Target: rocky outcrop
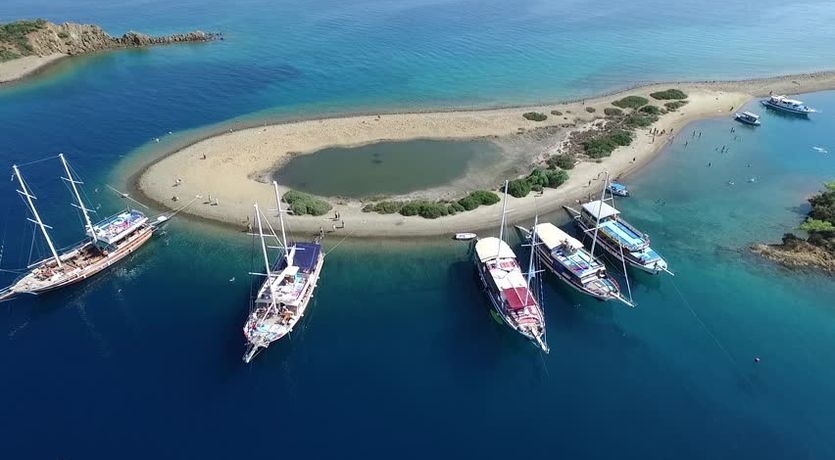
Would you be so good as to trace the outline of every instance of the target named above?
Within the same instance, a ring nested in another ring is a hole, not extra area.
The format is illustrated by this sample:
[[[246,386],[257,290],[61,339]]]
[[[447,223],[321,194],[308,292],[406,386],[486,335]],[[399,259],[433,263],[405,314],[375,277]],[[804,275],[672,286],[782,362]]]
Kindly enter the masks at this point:
[[[764,257],[788,268],[799,269],[818,269],[823,270],[835,275],[835,255],[822,247],[814,245],[802,239],[787,235],[783,239],[783,244],[757,244],[751,247],[752,251]]]
[[[221,34],[198,31],[164,36],[153,36],[131,31],[119,37],[112,37],[99,26],[93,25],[70,23],[56,24],[41,20],[36,21],[21,21],[1,26],[14,33],[0,34],[0,50],[5,52],[7,57],[32,55],[45,56],[58,53],[69,55],[76,55],[111,49],[192,42],[203,42],[222,39]]]

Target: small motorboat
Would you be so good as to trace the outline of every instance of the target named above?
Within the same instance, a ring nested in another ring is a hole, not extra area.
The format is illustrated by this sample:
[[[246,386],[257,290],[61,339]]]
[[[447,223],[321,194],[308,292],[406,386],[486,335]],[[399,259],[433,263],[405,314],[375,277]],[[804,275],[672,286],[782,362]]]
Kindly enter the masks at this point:
[[[464,232],[462,233],[456,233],[453,239],[461,241],[465,241],[474,239],[478,236],[474,233],[470,233]]]
[[[626,186],[618,182],[612,182],[607,186],[608,191],[614,195],[624,197],[628,197],[630,194]]]
[[[759,116],[751,112],[746,111],[739,113],[735,113],[735,119],[740,122],[749,125],[755,126],[759,126],[761,123],[759,119]]]
[[[766,99],[760,101],[765,107],[789,113],[800,115],[807,115],[816,112],[818,111],[806,105],[801,101],[787,98],[786,96],[778,95],[773,95]]]

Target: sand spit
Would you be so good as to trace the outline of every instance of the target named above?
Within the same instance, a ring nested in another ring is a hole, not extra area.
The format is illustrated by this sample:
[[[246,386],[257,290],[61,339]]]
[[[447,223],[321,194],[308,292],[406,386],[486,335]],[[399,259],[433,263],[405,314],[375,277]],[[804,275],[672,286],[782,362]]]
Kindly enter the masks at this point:
[[[588,129],[602,117],[604,109],[613,101],[629,95],[647,96],[652,92],[673,87],[688,92],[688,104],[676,111],[664,115],[651,127],[665,135],[652,136],[649,128],[637,130],[633,144],[618,149],[602,162],[583,161],[570,171],[570,180],[557,189],[546,189],[543,194],[532,193],[524,198],[508,198],[508,220],[512,222],[549,212],[600,191],[599,174],[606,169],[614,177],[626,175],[646,164],[689,122],[703,118],[728,116],[751,98],[770,93],[801,93],[835,88],[835,71],[734,82],[667,83],[645,86],[602,97],[562,104],[483,110],[388,114],[341,117],[283,123],[229,132],[202,140],[144,166],[135,176],[135,187],[149,200],[168,208],[176,208],[184,200],[199,195],[204,197],[186,211],[191,215],[240,227],[252,213],[252,203],[273,204],[272,186],[264,180],[265,172],[272,170],[292,155],[307,154],[331,146],[355,146],[385,140],[405,140],[418,138],[461,139],[488,137],[511,139],[516,136],[536,137],[538,149],[531,152],[529,170],[539,161],[560,151],[567,135],[577,130]],[[321,227],[338,235],[402,237],[441,235],[464,231],[476,231],[498,226],[500,205],[481,207],[476,210],[432,220],[415,216],[385,215],[361,212],[363,203],[357,200],[331,200],[346,228],[334,230],[332,216],[289,216],[289,226],[298,233],[317,233]],[[534,122],[521,117],[528,110],[549,114],[545,122]],[[547,136],[531,136],[535,129],[549,127]],[[454,198],[447,193],[434,198]],[[595,107],[595,113],[589,113],[586,107]],[[561,112],[560,116],[550,115],[554,110]]]

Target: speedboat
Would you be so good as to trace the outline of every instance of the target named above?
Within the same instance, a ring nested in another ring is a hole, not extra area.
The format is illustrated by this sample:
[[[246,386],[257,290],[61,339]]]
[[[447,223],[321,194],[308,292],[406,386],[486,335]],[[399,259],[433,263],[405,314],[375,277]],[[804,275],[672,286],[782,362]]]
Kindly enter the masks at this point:
[[[789,98],[780,94],[779,96],[771,96],[767,99],[762,100],[761,103],[765,106],[769,108],[785,112],[801,115],[808,115],[809,113],[818,112],[814,109],[807,106],[801,101]]]
[[[624,197],[628,197],[630,194],[626,186],[618,182],[611,182],[608,186],[608,191],[614,195]]]
[[[455,240],[464,241],[475,239],[478,236],[474,233],[471,233],[464,232],[460,233],[456,233],[454,237],[453,237]]]
[[[735,119],[740,122],[749,125],[755,126],[759,126],[761,123],[759,119],[759,116],[751,112],[746,111],[739,113],[735,113]]]

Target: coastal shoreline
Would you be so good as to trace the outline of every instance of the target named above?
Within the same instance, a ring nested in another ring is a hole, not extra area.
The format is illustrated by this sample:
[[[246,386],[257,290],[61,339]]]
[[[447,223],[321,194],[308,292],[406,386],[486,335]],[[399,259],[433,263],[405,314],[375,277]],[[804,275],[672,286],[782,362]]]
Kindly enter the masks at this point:
[[[26,56],[16,59],[0,63],[0,88],[7,86],[11,86],[37,77],[48,71],[59,63],[72,56],[67,54],[59,53],[55,53],[44,56]]]
[[[835,88],[835,71],[736,81],[650,84],[579,101],[533,106],[519,106],[465,110],[456,109],[328,117],[288,121],[266,125],[255,120],[243,123],[246,127],[224,132],[212,132],[176,146],[174,150],[155,155],[128,175],[128,187],[134,195],[163,209],[175,209],[179,203],[169,201],[170,193],[183,194],[183,201],[192,195],[212,195],[222,201],[219,207],[200,202],[183,212],[201,220],[241,229],[253,201],[270,202],[271,186],[252,180],[254,173],[263,172],[266,160],[249,164],[233,164],[242,153],[235,153],[213,170],[200,160],[175,162],[202,150],[213,143],[223,151],[252,147],[252,139],[260,132],[274,141],[276,136],[288,137],[288,130],[300,129],[304,132],[294,134],[309,148],[289,151],[307,153],[327,147],[365,144],[382,140],[407,140],[420,137],[439,139],[467,139],[496,136],[511,136],[543,126],[570,125],[581,128],[594,120],[595,116],[581,109],[606,104],[621,97],[677,87],[691,95],[691,102],[678,111],[665,114],[652,126],[660,131],[677,133],[690,122],[706,118],[725,116],[753,98],[773,92],[794,94]],[[543,195],[532,194],[525,198],[509,198],[509,222],[520,221],[557,210],[564,204],[574,203],[600,187],[593,179],[603,170],[607,170],[615,177],[634,173],[651,161],[673,137],[667,136],[652,141],[647,129],[639,129],[632,145],[620,148],[600,163],[582,162],[570,171],[571,179],[557,189],[546,189]],[[336,236],[397,238],[446,235],[461,231],[478,231],[498,226],[499,212],[495,205],[433,220],[427,219],[360,212],[361,202],[339,201],[335,206],[349,227],[340,231],[334,230]],[[333,221],[327,216],[289,216],[290,226],[297,233],[314,233],[322,228],[330,231]],[[571,115],[564,117],[551,117],[544,123],[529,122],[520,116],[525,111],[541,111],[545,113],[556,109]],[[239,176],[234,185],[200,183],[200,177],[224,178],[230,174]],[[360,126],[382,122],[381,117],[393,120],[381,129],[356,130]],[[173,177],[181,177],[186,187],[172,189]],[[269,166],[281,161],[282,154],[270,156]],[[329,137],[323,133],[341,129],[343,134]],[[460,124],[458,132],[450,132],[450,125]],[[543,148],[543,155],[553,154],[553,149]]]

